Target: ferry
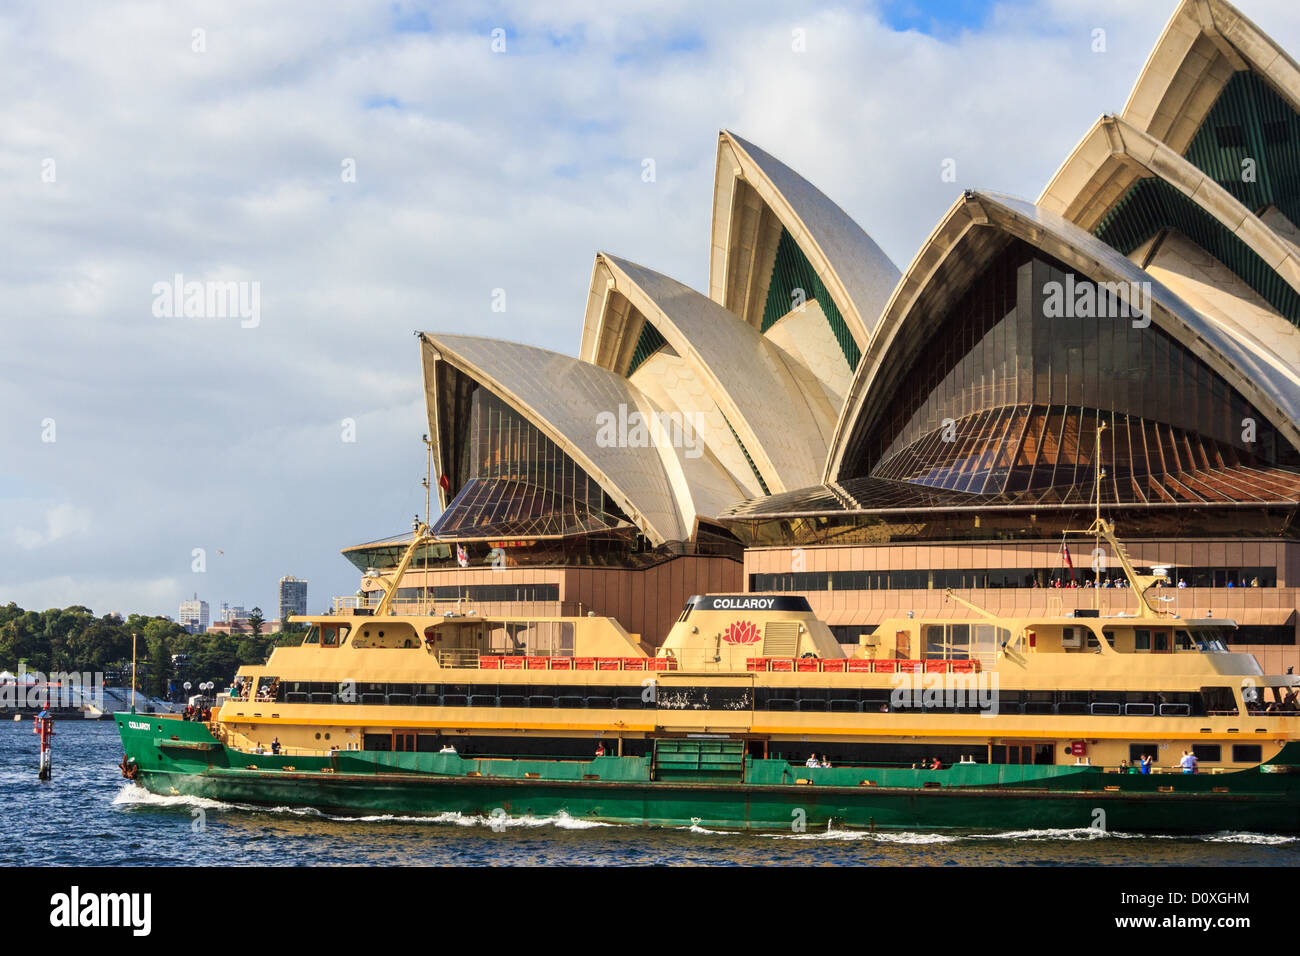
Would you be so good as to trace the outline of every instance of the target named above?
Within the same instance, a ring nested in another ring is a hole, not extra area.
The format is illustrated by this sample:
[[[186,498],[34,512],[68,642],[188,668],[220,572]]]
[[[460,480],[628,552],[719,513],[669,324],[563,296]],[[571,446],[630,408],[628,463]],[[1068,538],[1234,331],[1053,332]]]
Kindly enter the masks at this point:
[[[398,585],[418,548],[432,540],[428,525],[416,518],[414,539],[392,574],[381,577],[382,599],[338,598],[332,613],[294,617],[311,625],[301,646],[276,648],[264,665],[243,667],[206,722],[118,712],[124,775],[152,792],[266,806],[312,807],[328,814],[364,814],[568,817],[606,823],[779,831],[1077,829],[1149,833],[1300,832],[1300,676],[1264,674],[1253,655],[1231,652],[1232,620],[1179,616],[1159,568],[1140,574],[1100,513],[1087,533],[1105,541],[1137,599],[1137,613],[1105,614],[1102,606],[1035,618],[997,615],[949,590],[946,616],[887,619],[847,653],[802,596],[714,593],[690,598],[661,647],[650,647],[611,617],[488,617],[471,605],[397,601]]]

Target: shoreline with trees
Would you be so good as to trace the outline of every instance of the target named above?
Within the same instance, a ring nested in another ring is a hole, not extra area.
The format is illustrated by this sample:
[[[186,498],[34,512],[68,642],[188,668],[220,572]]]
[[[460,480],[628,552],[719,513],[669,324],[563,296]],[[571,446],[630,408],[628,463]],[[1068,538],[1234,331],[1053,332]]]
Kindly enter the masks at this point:
[[[155,697],[175,697],[174,689],[187,680],[195,683],[211,680],[219,687],[230,684],[239,665],[264,663],[273,647],[301,642],[306,627],[289,625],[277,634],[261,635],[259,626],[250,633],[189,633],[181,624],[159,616],[131,614],[124,618],[114,612],[97,617],[91,609],[80,605],[36,611],[23,609],[12,601],[0,607],[0,670],[17,671],[20,662],[29,670],[52,674],[86,672],[104,675],[105,684],[129,684],[132,655],[132,634],[136,635],[137,687]]]

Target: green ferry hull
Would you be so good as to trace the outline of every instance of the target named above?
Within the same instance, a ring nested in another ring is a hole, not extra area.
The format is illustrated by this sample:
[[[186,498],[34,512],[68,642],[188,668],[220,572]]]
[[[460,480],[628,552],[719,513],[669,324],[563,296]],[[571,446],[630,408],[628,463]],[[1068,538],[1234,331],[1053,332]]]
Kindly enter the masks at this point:
[[[648,757],[601,757],[588,761],[464,758],[454,754],[341,751],[330,756],[255,755],[226,749],[202,724],[117,713],[124,749],[138,769],[136,782],[152,792],[263,806],[309,807],[334,815],[568,816],[578,820],[625,824],[808,832],[834,827],[886,830],[1040,830],[1093,828],[1113,832],[1204,834],[1223,830],[1300,834],[1300,745],[1292,744],[1262,768],[1223,774],[1119,774],[1094,768],[968,764],[935,771],[888,768],[802,768],[783,761],[745,758],[738,774],[721,765],[660,779]]]

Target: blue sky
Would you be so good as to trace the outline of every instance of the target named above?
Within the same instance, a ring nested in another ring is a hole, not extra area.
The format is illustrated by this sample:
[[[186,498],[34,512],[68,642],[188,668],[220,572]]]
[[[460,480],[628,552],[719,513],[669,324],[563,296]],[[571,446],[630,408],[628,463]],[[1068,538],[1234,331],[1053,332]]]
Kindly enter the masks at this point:
[[[893,2],[829,5],[569,0],[549,4],[235,3],[8,3],[0,11],[0,219],[0,602],[173,614],[186,595],[274,609],[276,580],[288,573],[309,579],[312,609],[358,586],[340,548],[406,529],[422,502],[424,408],[415,330],[488,334],[575,354],[594,252],[608,250],[705,289],[717,130],[730,127],[803,173],[859,221],[901,268],[964,187],[990,188],[1032,199],[1100,113],[1120,110],[1173,2]],[[154,287],[178,274],[201,283],[258,283],[260,321],[156,315]],[[1288,49],[1300,51],[1300,7],[1266,0],[1241,6]],[[492,291],[506,289],[507,311],[492,312]],[[957,182],[939,178],[944,160],[956,161]],[[1091,49],[1094,30],[1106,31],[1105,52]],[[505,50],[493,51],[493,30],[503,30]]]

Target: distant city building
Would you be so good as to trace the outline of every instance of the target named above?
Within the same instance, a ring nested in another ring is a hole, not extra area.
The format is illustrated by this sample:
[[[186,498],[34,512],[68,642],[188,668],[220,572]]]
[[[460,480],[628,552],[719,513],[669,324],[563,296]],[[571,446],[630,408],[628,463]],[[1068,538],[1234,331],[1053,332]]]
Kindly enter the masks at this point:
[[[291,576],[287,576],[280,579],[279,586],[279,620],[286,623],[290,615],[305,615],[307,611],[307,581]]]
[[[220,610],[219,621],[226,623],[245,621],[248,619],[248,614],[244,606],[240,605],[230,605],[222,601]]]
[[[192,633],[204,633],[209,627],[209,607],[208,602],[199,600],[196,593],[192,600],[181,601],[177,621]]]

